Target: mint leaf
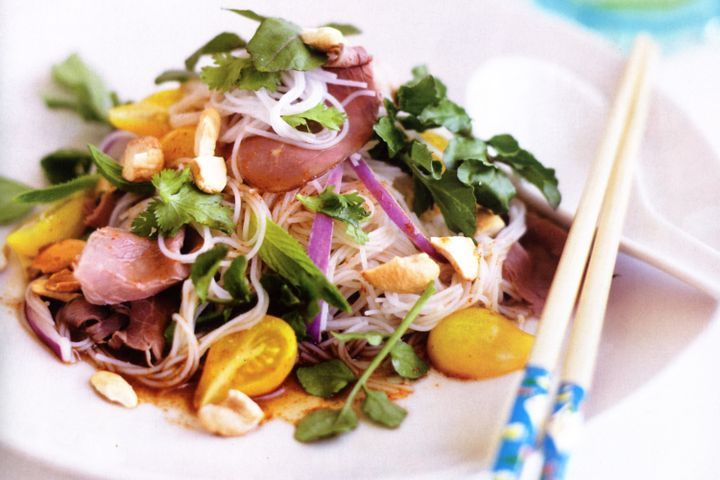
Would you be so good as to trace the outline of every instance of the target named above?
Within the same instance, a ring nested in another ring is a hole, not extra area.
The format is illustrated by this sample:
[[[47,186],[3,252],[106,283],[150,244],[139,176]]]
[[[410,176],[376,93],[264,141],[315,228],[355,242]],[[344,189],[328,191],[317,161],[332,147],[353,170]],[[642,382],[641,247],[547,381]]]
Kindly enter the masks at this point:
[[[95,186],[99,179],[99,175],[83,175],[67,182],[40,189],[36,189],[25,191],[16,196],[14,200],[19,203],[31,204],[36,203],[48,203],[56,201],[71,195],[76,192],[88,189]]]
[[[15,199],[18,195],[30,189],[30,187],[16,181],[0,176],[0,225],[6,225],[26,215],[33,208],[32,205],[16,203]]]
[[[322,66],[326,61],[325,55],[312,50],[303,43],[299,35],[301,28],[293,23],[277,18],[264,18],[254,35],[247,45],[247,50],[251,55],[255,67],[262,72],[280,72],[288,70],[308,71]]]
[[[251,289],[246,277],[247,262],[247,258],[241,255],[235,258],[231,263],[229,267],[225,272],[223,276],[223,287],[232,295],[233,299],[246,303],[251,300]]]
[[[363,32],[359,28],[355,26],[350,24],[330,22],[322,26],[326,27],[330,27],[335,29],[341,32],[345,36],[349,36],[361,34]]]
[[[296,195],[296,198],[310,211],[321,213],[346,224],[346,232],[357,244],[363,244],[367,242],[368,238],[367,233],[362,230],[361,222],[365,220],[371,215],[364,207],[365,200],[358,193],[352,193],[340,195],[334,192],[334,186],[328,186],[320,195],[308,196]]]
[[[365,340],[369,345],[374,346],[379,346],[387,336],[383,334],[378,332],[372,331],[367,332],[356,332],[344,333],[332,332],[332,335],[339,340],[343,342],[347,342],[355,340]]]
[[[311,125],[307,122],[313,122],[327,129],[336,131],[340,129],[347,117],[345,113],[340,111],[334,107],[327,107],[322,101],[309,110],[296,114],[282,116],[283,119],[294,128],[303,127],[307,132],[311,131]]]
[[[82,175],[88,173],[92,164],[92,159],[90,155],[84,151],[73,149],[60,149],[43,157],[40,162],[46,177],[51,184],[63,183]]]
[[[390,352],[392,365],[396,372],[402,377],[410,379],[417,379],[427,373],[429,367],[426,362],[419,358],[412,347],[399,339]]]
[[[211,249],[199,255],[191,267],[190,276],[191,279],[201,303],[205,303],[207,300],[209,286],[211,282],[218,270],[221,262],[227,254],[228,248],[222,244],[218,244]]]
[[[93,160],[99,173],[114,186],[121,190],[131,192],[142,194],[147,194],[152,193],[153,189],[150,182],[131,182],[122,177],[122,168],[118,162],[98,149],[93,145],[89,144],[88,146]]]
[[[188,71],[193,71],[197,63],[202,56],[208,54],[213,54],[229,52],[236,49],[241,48],[246,46],[246,42],[240,37],[237,34],[229,32],[222,32],[214,37],[185,59],[185,66]]]
[[[301,442],[306,443],[332,437],[352,430],[356,428],[358,421],[357,416],[352,409],[346,410],[321,409],[312,412],[304,417],[297,425],[294,434],[294,438]]]
[[[503,171],[496,166],[492,164],[484,162],[467,160],[463,162],[457,170],[457,176],[460,181],[465,184],[473,187],[477,202],[482,205],[497,213],[505,213],[508,211],[510,200],[516,196],[516,190],[512,182]]]
[[[211,89],[219,91],[229,91],[234,89],[255,90],[265,88],[271,91],[275,91],[281,80],[279,72],[259,72],[249,57],[236,57],[227,53],[213,56],[216,65],[203,68],[200,75],[201,80],[207,84]]]
[[[157,85],[159,85],[166,82],[175,81],[182,83],[197,77],[195,73],[191,71],[173,69],[175,70],[167,70],[163,72],[155,78],[154,83]]]
[[[308,367],[299,367],[296,372],[297,377],[301,385],[306,392],[312,395],[325,398],[330,397],[346,387],[349,383],[355,380],[355,376],[348,366],[339,359],[334,359]]]
[[[362,404],[362,409],[363,413],[376,423],[389,428],[397,428],[402,422],[407,415],[407,411],[400,406],[391,402],[388,398],[385,392],[366,389],[365,390],[365,398]]]
[[[64,61],[53,66],[51,72],[54,81],[68,92],[68,96],[60,97],[49,95],[45,95],[45,103],[50,108],[61,108],[73,110],[87,121],[94,121],[107,123],[107,112],[115,103],[113,95],[106,87],[98,75],[91,70],[80,58],[77,54],[72,54]]]
[[[312,292],[314,296],[321,298],[332,305],[348,313],[351,309],[345,298],[335,286],[328,281],[326,277],[311,260],[302,246],[287,232],[270,219],[266,219],[266,232],[259,253],[260,257],[266,265],[294,286],[306,292]]]

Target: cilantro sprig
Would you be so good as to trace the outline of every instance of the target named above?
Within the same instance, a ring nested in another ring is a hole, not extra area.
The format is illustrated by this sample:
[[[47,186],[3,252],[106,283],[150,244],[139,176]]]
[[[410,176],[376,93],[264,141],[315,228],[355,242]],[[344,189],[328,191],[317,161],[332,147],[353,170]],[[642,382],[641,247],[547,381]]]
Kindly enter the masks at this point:
[[[369,217],[370,213],[364,207],[365,200],[358,193],[339,194],[334,191],[334,186],[329,186],[320,195],[304,196],[299,194],[295,197],[310,211],[321,213],[346,224],[346,233],[357,243],[362,245],[366,243],[368,239],[367,233],[363,231],[361,223]]]
[[[283,119],[294,128],[301,128],[308,132],[311,131],[312,124],[317,124],[327,129],[336,131],[340,129],[347,117],[345,113],[334,107],[329,107],[321,102],[309,110],[296,114],[282,116]]]

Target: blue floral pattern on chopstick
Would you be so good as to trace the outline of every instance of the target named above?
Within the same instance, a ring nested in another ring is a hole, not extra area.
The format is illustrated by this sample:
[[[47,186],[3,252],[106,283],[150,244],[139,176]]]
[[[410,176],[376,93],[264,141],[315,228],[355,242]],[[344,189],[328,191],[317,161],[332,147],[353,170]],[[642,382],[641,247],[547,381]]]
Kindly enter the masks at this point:
[[[534,447],[540,423],[544,420],[548,403],[548,392],[550,384],[550,377],[547,369],[536,366],[528,365],[513,406],[510,417],[502,433],[500,445],[493,470],[493,480],[514,480],[519,478],[526,456]]]
[[[583,422],[582,418],[581,407],[586,395],[585,389],[576,383],[563,383],[559,388],[552,414],[547,425],[543,446],[545,459],[541,480],[562,480],[565,476],[566,468],[570,453],[576,442]]]

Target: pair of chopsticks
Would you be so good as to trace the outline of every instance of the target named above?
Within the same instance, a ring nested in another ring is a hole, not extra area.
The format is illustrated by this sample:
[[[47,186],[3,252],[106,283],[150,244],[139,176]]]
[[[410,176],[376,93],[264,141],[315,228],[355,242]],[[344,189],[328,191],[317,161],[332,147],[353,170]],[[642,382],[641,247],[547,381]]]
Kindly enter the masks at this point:
[[[652,71],[659,55],[657,46],[646,36],[642,35],[636,39],[621,81],[597,156],[592,166],[547,298],[532,351],[508,421],[503,430],[493,470],[495,480],[519,479],[526,457],[534,449],[540,429],[545,425],[543,480],[559,480],[564,478],[570,448],[582,423],[580,410],[591,383],[615,263],[631,189],[634,165],[646,124],[651,88]],[[560,380],[560,385],[549,421],[545,424],[548,412],[551,375],[561,355],[565,333],[582,283],[582,288]]]

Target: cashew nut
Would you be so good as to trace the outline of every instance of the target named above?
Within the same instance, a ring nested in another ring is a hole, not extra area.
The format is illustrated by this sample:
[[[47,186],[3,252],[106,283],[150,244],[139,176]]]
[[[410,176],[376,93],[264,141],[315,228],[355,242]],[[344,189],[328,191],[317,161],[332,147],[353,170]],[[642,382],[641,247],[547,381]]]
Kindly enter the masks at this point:
[[[220,404],[206,404],[198,410],[198,417],[203,428],[212,433],[223,436],[241,436],[254,429],[264,417],[264,412],[252,399],[245,394],[237,390],[230,390],[225,400]]]
[[[344,38],[342,32],[332,27],[320,27],[318,28],[306,28],[301,32],[300,37],[305,44],[317,50],[328,52],[335,50],[339,50],[344,42]]]
[[[150,180],[153,175],[161,171],[164,166],[164,157],[160,142],[157,138],[150,136],[140,137],[129,142],[122,157],[122,162],[123,166],[122,175],[126,180],[134,182],[142,182]]]
[[[431,243],[436,249],[441,254],[449,261],[455,270],[464,280],[469,281],[475,280],[479,274],[479,255],[472,239],[467,237],[457,236],[449,237],[431,237]]]
[[[127,408],[133,408],[137,406],[138,402],[137,395],[132,386],[121,376],[112,372],[101,370],[94,373],[90,379],[90,383],[99,394],[108,400],[119,404]]]
[[[377,288],[391,292],[406,293],[419,293],[426,287],[429,282],[438,278],[440,271],[439,265],[425,253],[404,257],[395,257],[390,261],[386,263],[362,272],[362,276],[370,283]]]

